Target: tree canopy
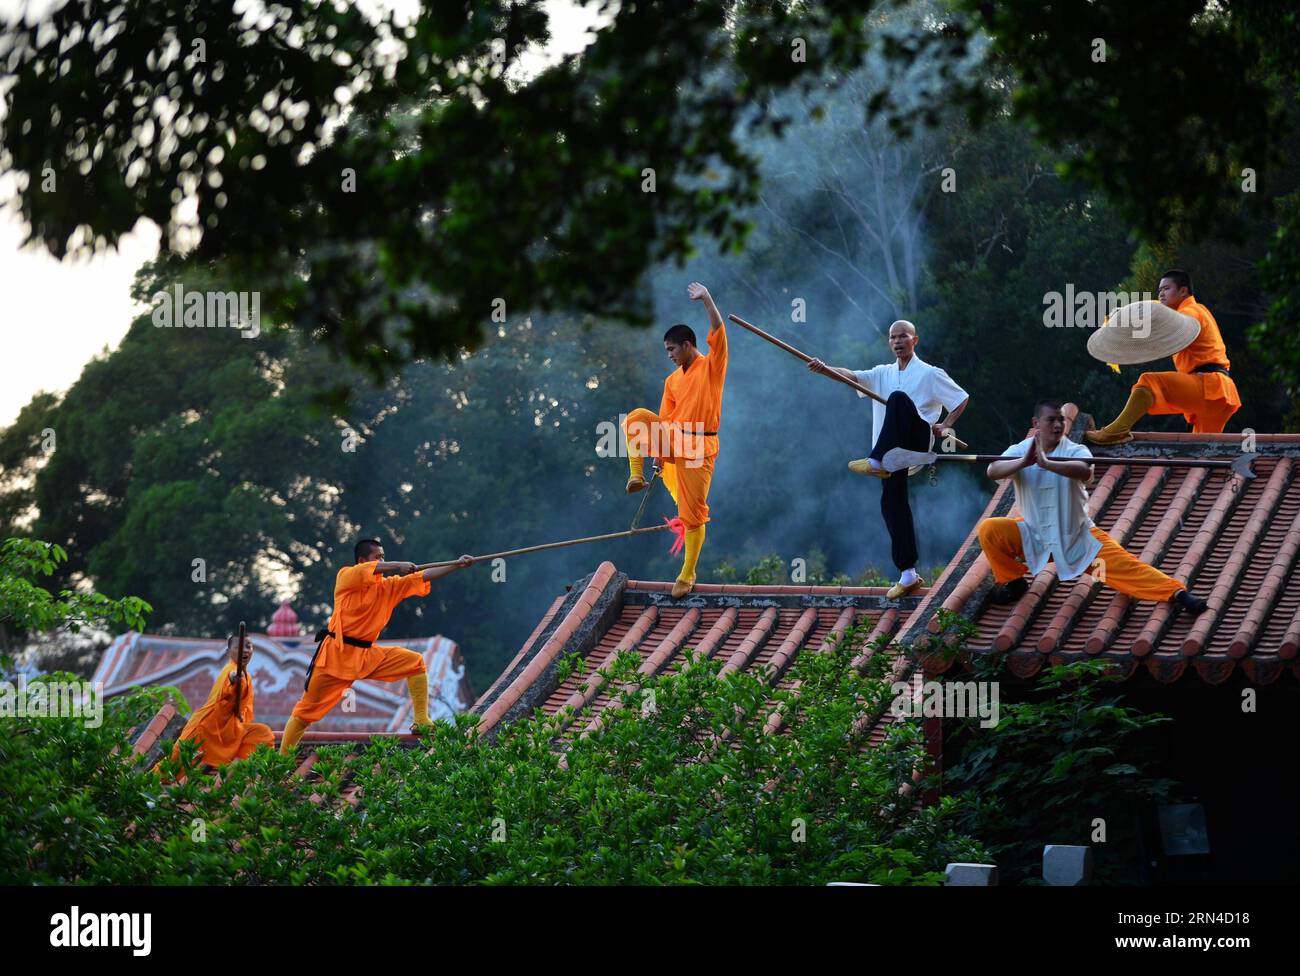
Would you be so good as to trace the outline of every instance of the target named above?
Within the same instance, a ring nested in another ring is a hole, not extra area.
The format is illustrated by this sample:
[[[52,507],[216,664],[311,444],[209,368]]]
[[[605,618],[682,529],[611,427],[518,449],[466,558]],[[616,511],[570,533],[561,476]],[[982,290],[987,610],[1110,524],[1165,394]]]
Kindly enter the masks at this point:
[[[33,24],[18,19],[0,31],[0,55],[9,70],[0,167],[19,176],[15,202],[36,239],[57,255],[110,245],[144,216],[163,226],[166,251],[222,263],[223,281],[262,293],[269,318],[302,328],[382,378],[419,355],[448,355],[480,344],[494,301],[514,310],[557,311],[645,325],[651,314],[643,276],[656,264],[687,259],[698,235],[709,235],[726,252],[744,244],[748,224],[737,215],[757,200],[761,183],[749,133],[781,130],[791,119],[773,108],[783,90],[818,92],[873,53],[886,80],[860,108],[901,128],[938,122],[943,104],[964,104],[978,123],[997,114],[1008,91],[1015,116],[1062,159],[1062,172],[1099,188],[1147,240],[1162,240],[1176,223],[1196,236],[1224,226],[1240,196],[1243,168],[1266,176],[1279,160],[1296,85],[1297,13],[1285,2],[1046,5],[1031,2],[914,4],[900,17],[887,5],[848,3],[695,2],[611,5],[589,48],[527,78],[515,67],[520,54],[546,42],[550,23],[539,1],[425,4],[408,24],[346,4],[199,5],[190,0],[140,4],[93,0],[63,6]],[[1269,265],[1282,293],[1295,270],[1282,237]],[[1289,307],[1281,296],[1269,324],[1276,331]]]

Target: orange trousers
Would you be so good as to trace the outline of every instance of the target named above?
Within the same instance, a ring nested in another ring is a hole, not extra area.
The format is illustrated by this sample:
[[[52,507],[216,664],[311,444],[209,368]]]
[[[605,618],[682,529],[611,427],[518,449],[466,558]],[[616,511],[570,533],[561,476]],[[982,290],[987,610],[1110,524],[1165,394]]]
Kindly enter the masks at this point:
[[[1132,555],[1102,530],[1094,526],[1090,533],[1103,544],[1095,560],[1102,563],[1102,569],[1090,568],[1089,573],[1100,582],[1133,598],[1163,602],[1172,598],[1175,593],[1186,588],[1184,584]],[[979,527],[978,534],[983,551],[999,585],[1022,577],[1028,571],[1018,525],[1024,518],[995,517],[984,520]]]
[[[1151,415],[1182,414],[1194,432],[1215,433],[1222,432],[1228,420],[1242,405],[1231,377],[1221,374],[1210,373],[1190,374],[1179,372],[1147,372],[1141,374],[1135,386],[1144,386],[1152,392],[1156,402],[1146,411]]]
[[[671,454],[682,452],[682,436],[672,431],[672,425],[647,408],[636,408],[627,415],[624,426],[631,458],[659,457],[663,460],[662,479],[678,508],[678,515],[689,530],[709,522],[709,509],[707,498],[715,465],[716,454],[702,457],[676,457]],[[704,438],[686,434],[698,442]]]
[[[385,653],[378,667],[363,678],[345,679],[317,671],[312,674],[308,687],[294,708],[292,715],[306,723],[312,723],[324,717],[342,698],[347,689],[357,680],[398,681],[427,670],[423,657],[418,653],[407,649],[393,647],[385,649]]]

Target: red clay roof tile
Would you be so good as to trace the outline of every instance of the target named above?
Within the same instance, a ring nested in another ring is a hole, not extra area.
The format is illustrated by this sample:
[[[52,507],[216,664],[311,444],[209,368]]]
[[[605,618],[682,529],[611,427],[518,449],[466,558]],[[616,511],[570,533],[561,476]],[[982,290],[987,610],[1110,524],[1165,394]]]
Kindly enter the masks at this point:
[[[868,623],[876,634],[893,635],[901,618],[900,605],[912,609],[925,597],[887,601],[885,587],[866,587],[700,584],[683,601],[669,598],[670,582],[616,579],[610,565],[606,588],[599,597],[603,622],[587,640],[584,671],[547,686],[548,659],[539,651],[491,703],[481,703],[480,729],[486,734],[521,700],[551,716],[571,708],[564,721],[563,740],[588,735],[600,728],[606,711],[621,708],[621,696],[629,688],[613,688],[596,672],[622,649],[641,656],[640,675],[677,672],[683,666],[687,647],[703,658],[717,658],[723,661],[722,674],[746,671],[761,676],[773,692],[794,686],[786,677],[791,664],[804,649],[825,649],[828,640],[854,623]],[[783,721],[775,700],[760,712],[768,732],[779,733]]]

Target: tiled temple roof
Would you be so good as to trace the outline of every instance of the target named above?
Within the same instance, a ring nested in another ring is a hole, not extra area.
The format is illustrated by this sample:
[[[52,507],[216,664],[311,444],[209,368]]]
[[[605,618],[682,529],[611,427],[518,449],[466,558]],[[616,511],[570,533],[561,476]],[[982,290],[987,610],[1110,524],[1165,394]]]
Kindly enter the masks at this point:
[[[1300,435],[1254,434],[1255,479],[1244,483],[1223,468],[1100,466],[1089,496],[1093,521],[1136,555],[1179,579],[1209,602],[1209,609],[1197,617],[1175,612],[1171,604],[1131,600],[1087,576],[1062,584],[1051,565],[1033,580],[1028,591],[1016,604],[1000,606],[986,600],[994,584],[974,526],[901,638],[908,643],[939,629],[934,612],[941,606],[974,622],[978,632],[965,648],[971,654],[1006,652],[1009,670],[1028,678],[1048,664],[1101,656],[1129,676],[1142,670],[1164,683],[1174,682],[1190,669],[1212,685],[1226,680],[1238,667],[1252,683],[1269,684],[1287,670],[1297,673],[1300,638],[1300,585],[1296,559],[1300,546]],[[1106,450],[1112,455],[1176,459],[1235,459],[1243,452],[1243,434],[1142,434],[1130,444]],[[1013,514],[1014,491],[1008,481],[999,486],[982,518]],[[951,663],[932,658],[924,663],[931,675],[945,670]]]

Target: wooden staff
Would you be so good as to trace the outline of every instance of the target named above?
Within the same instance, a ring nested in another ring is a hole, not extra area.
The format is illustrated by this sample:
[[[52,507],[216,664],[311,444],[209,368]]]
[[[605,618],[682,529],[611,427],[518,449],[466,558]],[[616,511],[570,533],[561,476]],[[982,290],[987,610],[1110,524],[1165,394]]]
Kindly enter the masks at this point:
[[[670,525],[666,523],[660,525],[626,530],[617,532],[526,547],[473,557],[475,562],[510,557],[540,551],[588,543],[610,540],[669,529]],[[457,565],[458,560],[445,560],[416,566],[417,573],[432,568],[439,568]]]
[[[1142,467],[1155,467],[1222,468],[1229,469],[1233,475],[1248,480],[1254,480],[1253,463],[1259,454],[1245,453],[1232,460],[1182,459],[1173,459],[1141,457],[1098,456],[1067,458],[1056,458],[1052,460],[1078,460],[1088,464],[1123,465]],[[1017,456],[982,454],[951,454],[939,453],[936,459],[942,461],[980,462],[991,462],[1005,460],[1016,460]]]
[[[651,464],[651,475],[643,492],[643,498],[638,508],[630,525],[630,529],[636,529],[638,526],[646,508],[652,492],[659,471]]]
[[[234,699],[234,714],[236,719],[240,720],[242,700],[242,685],[245,673],[244,652],[244,644],[246,637],[246,623],[242,620],[239,625],[237,643],[236,672],[235,676],[236,688]]]
[[[731,313],[728,318],[737,324],[793,355],[806,363],[811,363],[814,357],[808,355],[737,316]],[[855,380],[849,379],[832,369],[822,375],[846,385],[881,404],[887,404],[886,400]],[[964,441],[956,439],[956,443],[963,448],[969,447]]]

